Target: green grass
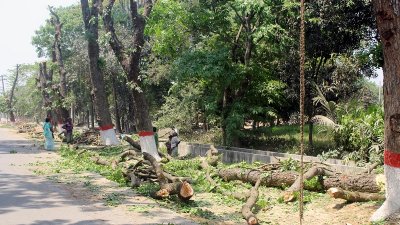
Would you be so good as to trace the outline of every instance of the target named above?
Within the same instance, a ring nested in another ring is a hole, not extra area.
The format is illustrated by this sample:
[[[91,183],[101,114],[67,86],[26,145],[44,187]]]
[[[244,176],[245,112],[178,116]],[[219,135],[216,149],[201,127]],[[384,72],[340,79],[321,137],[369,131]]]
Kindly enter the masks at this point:
[[[245,131],[244,137],[241,138],[241,142],[245,147],[268,150],[272,151],[288,153],[297,153],[299,152],[301,136],[300,131],[299,125],[279,125],[281,126],[266,127],[262,127],[255,130],[249,130]],[[314,126],[313,135],[313,148],[309,144],[309,126],[305,126],[304,133],[304,140],[306,148],[305,150],[307,155],[317,155],[323,152],[334,148],[334,144],[332,136],[331,131],[319,132],[319,130],[324,130],[319,126]]]
[[[122,185],[125,185],[125,180],[121,172],[121,168],[113,169],[109,166],[98,165],[91,160],[92,155],[98,155],[102,158],[110,158],[116,155],[121,151],[120,148],[116,147],[117,150],[109,150],[113,147],[105,148],[105,151],[100,151],[94,152],[88,151],[78,155],[77,151],[71,149],[66,146],[62,146],[59,151],[62,157],[63,158],[52,165],[53,172],[58,173],[62,171],[71,171],[75,173],[81,173],[86,171],[95,172],[100,174],[108,179],[116,182]],[[100,156],[102,155],[108,155],[106,156]]]

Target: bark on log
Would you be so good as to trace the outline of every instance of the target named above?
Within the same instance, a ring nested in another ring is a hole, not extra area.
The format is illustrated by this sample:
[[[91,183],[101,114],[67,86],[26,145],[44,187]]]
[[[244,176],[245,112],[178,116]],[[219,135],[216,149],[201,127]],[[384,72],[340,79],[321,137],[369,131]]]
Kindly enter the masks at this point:
[[[118,162],[122,162],[124,161],[126,157],[130,156],[134,156],[134,157],[138,155],[138,152],[130,150],[126,151],[125,151],[119,155],[118,160]]]
[[[382,175],[368,174],[349,175],[339,174],[334,175],[326,177],[323,181],[323,186],[325,190],[326,190],[332,187],[339,187],[345,190],[354,191],[377,193],[381,191],[381,187],[377,181],[382,180],[377,177]],[[258,179],[263,173],[259,171],[255,170],[235,168],[229,169],[222,169],[218,171],[218,175],[225,181],[238,180],[248,183],[255,184]],[[290,186],[295,182],[298,177],[298,173],[291,171],[268,171],[268,176],[262,177],[261,185],[272,187],[281,187]]]
[[[349,202],[359,202],[374,201],[378,201],[385,200],[385,196],[382,194],[376,193],[372,193],[356,192],[346,191],[340,188],[330,188],[327,192],[331,197],[335,198],[344,199],[348,201]]]
[[[126,141],[133,147],[136,152],[141,152],[141,148],[140,143],[139,143],[135,141],[130,137],[126,135],[122,138],[122,139]]]
[[[338,175],[324,178],[324,179],[323,183],[326,190],[333,187],[337,187],[350,191],[356,191],[373,193],[377,193],[381,191],[382,187],[378,185],[378,181],[381,180],[379,177],[384,175],[380,174],[378,175],[372,174],[368,174],[350,175],[340,174]]]
[[[250,183],[254,185],[258,179],[263,173],[259,171],[247,169],[235,168],[229,169],[222,169],[218,171],[218,175],[225,181],[240,180],[243,182]],[[280,187],[289,186],[293,184],[297,178],[298,174],[294,172],[290,171],[270,171],[268,176],[262,177],[261,185],[272,187]]]
[[[155,158],[146,152],[143,152],[144,159],[149,161],[154,169],[155,172],[158,178],[161,187],[164,184],[168,183],[167,179],[165,177],[163,172],[164,172],[161,167],[161,165],[157,162]]]
[[[295,192],[299,191],[300,189],[301,180],[299,175],[295,182],[291,185],[291,187],[286,190],[283,197],[285,202],[290,202],[295,200],[296,198]],[[303,176],[303,180],[309,180],[315,177],[316,176],[322,175],[326,175],[327,174],[325,169],[321,167],[313,167],[307,171]]]
[[[254,187],[251,188],[250,192],[250,196],[247,200],[247,201],[242,207],[241,211],[243,216],[249,225],[254,225],[259,224],[258,220],[251,210],[257,201],[259,194],[259,193],[258,189],[261,183],[262,179],[262,177],[260,176],[257,181]]]

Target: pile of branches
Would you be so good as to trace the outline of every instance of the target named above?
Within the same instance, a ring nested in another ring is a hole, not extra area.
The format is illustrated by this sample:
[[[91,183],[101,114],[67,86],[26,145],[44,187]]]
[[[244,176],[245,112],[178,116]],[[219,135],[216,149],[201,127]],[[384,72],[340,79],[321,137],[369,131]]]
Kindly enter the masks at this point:
[[[188,201],[195,194],[191,184],[192,180],[187,177],[178,177],[164,170],[162,163],[157,161],[153,156],[145,152],[140,152],[140,145],[135,141],[132,146],[133,150],[127,150],[120,154],[115,160],[109,161],[104,160],[98,157],[92,157],[92,161],[98,164],[110,166],[113,168],[122,167],[124,177],[129,186],[133,187],[137,187],[146,182],[154,182],[158,183],[160,187],[158,191],[151,193],[152,198],[163,199],[176,194],[182,201]],[[169,161],[165,154],[160,154],[163,158],[164,163]]]
[[[22,124],[17,127],[18,129],[18,131],[16,132],[21,133],[32,133],[36,131],[35,129],[37,125],[35,124]]]
[[[244,193],[230,193],[231,196],[239,200],[245,201],[241,211],[244,219],[250,224],[259,224],[259,220],[257,219],[256,215],[252,213],[252,209],[257,201],[259,194],[258,188],[261,186],[282,188],[289,187],[284,193],[283,198],[287,203],[296,200],[297,193],[300,189],[300,175],[295,171],[286,171],[282,170],[280,164],[265,164],[255,169],[235,168],[225,168],[219,169],[215,167],[221,157],[218,157],[218,152],[212,145],[211,148],[207,153],[206,157],[201,158],[201,169],[205,170],[207,179],[214,191],[226,194],[213,178],[217,176],[226,181],[240,180],[244,183],[249,183],[253,185],[251,189]],[[373,165],[362,173],[356,174],[344,174],[332,171],[329,166],[322,164],[310,165],[308,171],[302,176],[306,182],[317,177],[318,185],[309,186],[305,185],[305,189],[312,191],[327,192],[331,197],[344,199],[348,202],[358,202],[376,200],[384,200],[386,196],[382,193],[383,187],[381,181],[383,176],[370,173],[378,165]]]
[[[90,129],[85,131],[80,135],[80,136],[74,139],[73,143],[76,144],[95,145],[101,145],[100,133],[99,130],[95,129]]]

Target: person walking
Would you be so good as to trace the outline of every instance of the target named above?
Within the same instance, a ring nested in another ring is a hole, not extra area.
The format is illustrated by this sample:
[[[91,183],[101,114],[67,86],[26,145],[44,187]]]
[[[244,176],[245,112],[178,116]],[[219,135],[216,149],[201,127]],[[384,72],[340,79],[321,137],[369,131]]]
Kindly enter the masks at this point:
[[[43,126],[43,130],[45,139],[45,143],[44,146],[45,150],[54,150],[55,147],[54,142],[54,137],[53,130],[50,118],[46,118]]]
[[[65,136],[67,144],[68,144],[72,143],[73,137],[73,126],[72,119],[70,118],[68,118],[66,122],[62,127],[65,131]]]
[[[171,156],[173,157],[177,157],[178,155],[178,146],[180,142],[180,138],[179,140],[178,135],[176,131],[174,129],[171,133],[171,135],[169,137],[170,142]]]

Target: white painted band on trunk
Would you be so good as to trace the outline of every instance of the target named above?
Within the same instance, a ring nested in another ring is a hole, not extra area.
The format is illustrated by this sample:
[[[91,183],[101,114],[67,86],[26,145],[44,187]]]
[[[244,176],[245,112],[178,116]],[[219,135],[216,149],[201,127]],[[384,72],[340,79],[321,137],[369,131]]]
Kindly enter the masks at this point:
[[[109,129],[107,130],[100,130],[100,135],[102,142],[103,145],[108,145],[106,146],[113,145],[119,145],[120,143],[116,136],[115,130],[113,129]]]
[[[146,152],[153,156],[156,160],[157,161],[161,161],[161,157],[159,156],[157,147],[156,146],[154,135],[149,135],[147,136],[140,136],[140,142],[141,150],[142,152]]]
[[[386,200],[378,210],[374,213],[370,219],[370,220],[374,222],[386,219],[396,212],[400,212],[400,168],[397,168],[386,165],[384,165],[384,168],[386,180],[385,184],[386,190]]]

